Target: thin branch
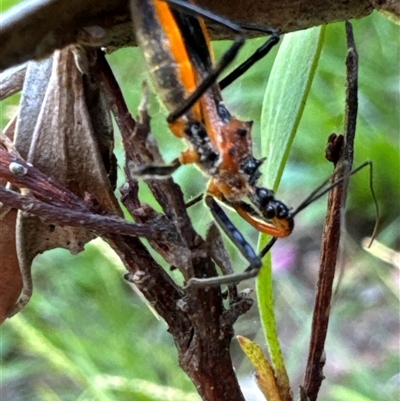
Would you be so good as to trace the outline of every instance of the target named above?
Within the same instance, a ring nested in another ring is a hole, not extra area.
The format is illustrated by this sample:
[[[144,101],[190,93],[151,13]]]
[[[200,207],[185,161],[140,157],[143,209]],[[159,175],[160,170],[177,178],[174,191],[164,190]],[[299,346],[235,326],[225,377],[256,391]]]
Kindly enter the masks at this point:
[[[24,196],[0,186],[0,201],[12,208],[21,210],[32,215],[38,216],[44,221],[50,224],[75,227],[84,227],[101,235],[113,233],[118,234],[136,237],[145,237],[149,239],[154,239],[166,241],[172,241],[176,239],[173,234],[173,226],[169,227],[165,222],[150,224],[130,223],[120,218],[116,218],[99,215],[89,211],[80,211],[72,210],[66,207],[53,206],[40,201],[30,196]]]
[[[341,226],[341,214],[345,203],[348,180],[344,180],[341,184],[337,186],[330,192],[328,200],[328,209],[324,230],[319,274],[312,326],[312,334],[303,388],[309,400],[313,401],[317,399],[320,387],[324,378],[323,369],[325,362],[325,343],[329,320],[331,304],[333,283],[339,246]],[[337,164],[335,180],[345,176],[352,166],[353,158],[353,147],[356,128],[357,108],[358,72],[358,58],[351,25],[346,21],[346,28],[348,52],[346,61],[347,73],[346,108],[345,130],[343,151],[338,153],[335,149],[335,143],[341,145],[341,137],[331,136],[330,155],[340,155],[339,159],[333,161]]]
[[[22,195],[0,186],[0,201],[13,208],[22,210],[42,218],[45,222],[75,227],[84,227],[101,234],[113,233],[134,236],[144,236],[150,239],[176,240],[174,233],[173,226],[167,222],[154,222],[146,224],[136,224],[130,223],[119,217],[101,215],[95,206],[89,204],[55,181],[50,179],[37,169],[16,156],[8,152],[0,146],[0,177],[21,188],[28,189],[33,196]]]
[[[166,322],[172,335],[177,342],[188,344],[192,334],[191,322],[184,310],[179,308],[184,296],[184,293],[168,274],[154,259],[138,238],[108,234],[104,237],[117,253],[129,272],[126,279],[137,287],[143,294],[157,312]]]

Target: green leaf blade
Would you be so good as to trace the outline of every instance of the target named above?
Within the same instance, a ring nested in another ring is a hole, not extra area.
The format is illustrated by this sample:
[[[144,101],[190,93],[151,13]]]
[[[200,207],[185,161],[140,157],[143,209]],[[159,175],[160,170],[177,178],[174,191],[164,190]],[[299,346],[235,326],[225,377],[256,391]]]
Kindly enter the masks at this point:
[[[321,52],[323,42],[324,30],[323,26],[286,35],[281,45],[271,73],[264,98],[261,121],[262,136],[261,140],[262,154],[267,156],[263,171],[264,183],[268,188],[277,189],[302,115]],[[269,253],[264,259],[263,266],[256,282],[260,317],[280,394],[283,400],[291,400],[292,396],[289,379],[287,373],[279,340],[274,312],[273,282],[271,257]],[[260,236],[259,248],[263,248],[269,240],[268,236],[264,234]]]
[[[323,42],[324,27],[316,27],[303,31],[287,34],[283,40],[271,72],[264,98],[261,119],[261,127],[262,131],[261,146],[262,154],[268,157],[264,167],[265,183],[276,191],[278,187],[283,170],[288,158],[291,146],[299,124],[310,89],[321,51]]]

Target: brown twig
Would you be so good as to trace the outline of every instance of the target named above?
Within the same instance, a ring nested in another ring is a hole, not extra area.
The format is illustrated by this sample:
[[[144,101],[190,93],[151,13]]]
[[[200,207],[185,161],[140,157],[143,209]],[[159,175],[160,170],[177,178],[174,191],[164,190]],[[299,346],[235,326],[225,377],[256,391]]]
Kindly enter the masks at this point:
[[[139,240],[123,237],[115,238],[109,236],[105,237],[121,257],[130,272],[128,279],[136,285],[165,320],[173,337],[179,353],[179,364],[192,380],[203,399],[209,401],[244,401],[232,364],[229,348],[233,333],[232,325],[239,315],[246,312],[251,306],[251,301],[239,299],[227,310],[223,307],[223,299],[220,288],[191,288],[184,290],[176,286],[160,266],[156,266],[150,255]],[[171,178],[160,180],[147,180],[148,185],[166,215],[161,215],[149,206],[141,203],[138,197],[138,189],[136,180],[131,174],[132,166],[154,162],[162,162],[157,146],[149,139],[150,119],[147,113],[145,100],[138,122],[134,122],[126,106],[124,99],[116,81],[103,55],[98,53],[98,72],[105,93],[122,135],[126,156],[125,170],[128,182],[123,186],[123,202],[136,220],[144,222],[151,218],[163,218],[173,224],[178,239],[175,243],[156,240],[149,243],[172,265],[178,268],[186,281],[191,277],[208,277],[217,275],[214,264],[210,256],[210,245],[195,233],[187,213],[182,192]]]
[[[127,278],[139,288],[155,309],[165,320],[178,348],[180,364],[193,381],[205,401],[244,401],[232,364],[229,350],[233,332],[232,326],[239,315],[244,313],[251,307],[252,301],[238,296],[236,291],[231,291],[231,306],[226,310],[220,288],[190,288],[184,290],[177,285],[163,268],[156,262],[137,236],[145,236],[153,247],[172,265],[177,267],[183,274],[185,281],[192,277],[211,277],[217,274],[212,257],[212,246],[195,232],[187,213],[182,192],[172,179],[160,180],[148,180],[147,183],[163,210],[163,214],[140,202],[137,183],[131,172],[130,167],[161,160],[155,141],[149,140],[150,122],[145,103],[138,123],[131,117],[117,83],[102,53],[91,54],[91,68],[99,80],[104,93],[121,131],[126,154],[125,170],[128,179],[123,188],[123,201],[137,222],[130,223],[115,215],[106,215],[94,196],[86,192],[84,200],[21,158],[8,139],[4,137],[0,145],[0,177],[20,189],[21,193],[4,187],[0,188],[0,200],[29,214],[38,216],[49,224],[79,227],[101,234],[114,248],[129,271]]]
[[[160,239],[172,241],[174,237],[167,224],[163,223],[162,225],[158,223],[150,224],[130,223],[120,218],[114,218],[92,213],[89,208],[83,211],[72,210],[66,207],[55,206],[39,201],[31,196],[24,196],[0,186],[0,201],[14,209],[18,209],[39,217],[45,222],[52,224],[63,226],[78,227],[84,227],[100,235],[112,233],[135,237],[143,237],[160,240]]]
[[[160,239],[173,241],[174,237],[172,228],[167,222],[163,222],[162,226],[156,222],[145,224],[136,224],[130,223],[119,217],[107,216],[96,213],[96,207],[89,204],[55,181],[49,178],[37,169],[16,156],[9,153],[0,147],[0,177],[21,188],[28,189],[32,195],[23,195],[0,186],[0,201],[12,207],[40,217],[45,221],[54,224],[76,227],[85,227],[99,234],[104,234],[112,232],[116,234],[124,234],[130,236],[142,236],[152,239]],[[20,175],[14,174],[19,171]]]
[[[29,2],[29,8],[23,3],[4,15],[0,29],[0,71],[15,65],[32,59],[39,60],[72,43],[79,43],[96,47],[104,46],[112,49],[135,44],[127,0],[104,0],[100,2],[92,0],[38,0]],[[347,2],[338,2],[334,0],[309,0],[305,1],[279,0],[239,0],[233,8],[231,0],[197,0],[198,4],[220,15],[239,23],[254,23],[264,26],[272,26],[284,33],[332,22],[353,18],[359,18],[372,12],[373,6],[369,0],[355,0]],[[233,38],[235,34],[214,24],[211,31],[211,37],[220,39]],[[246,35],[258,33],[246,32]]]
[[[345,180],[330,192],[328,200],[328,210],[325,223],[316,296],[312,326],[312,334],[303,388],[309,400],[313,401],[317,399],[319,390],[323,379],[323,367],[325,363],[325,354],[324,349],[329,320],[334,276],[339,247],[342,213],[345,201],[348,180]],[[346,61],[347,71],[346,110],[345,129],[343,149],[338,160],[333,160],[336,166],[335,180],[346,176],[351,168],[353,160],[353,149],[356,126],[357,110],[358,70],[358,57],[354,40],[351,24],[346,21],[346,28],[348,52]],[[329,138],[337,143],[336,136]],[[339,152],[331,151],[331,156]]]

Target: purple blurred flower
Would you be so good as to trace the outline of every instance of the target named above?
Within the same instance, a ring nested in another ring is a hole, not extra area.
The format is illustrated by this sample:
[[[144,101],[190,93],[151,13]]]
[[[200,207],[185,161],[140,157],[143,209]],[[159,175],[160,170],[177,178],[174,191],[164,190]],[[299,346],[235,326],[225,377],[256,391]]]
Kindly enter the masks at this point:
[[[272,250],[272,261],[273,271],[278,274],[286,273],[291,271],[294,269],[297,257],[297,249],[294,244],[288,241],[278,241],[274,246]]]

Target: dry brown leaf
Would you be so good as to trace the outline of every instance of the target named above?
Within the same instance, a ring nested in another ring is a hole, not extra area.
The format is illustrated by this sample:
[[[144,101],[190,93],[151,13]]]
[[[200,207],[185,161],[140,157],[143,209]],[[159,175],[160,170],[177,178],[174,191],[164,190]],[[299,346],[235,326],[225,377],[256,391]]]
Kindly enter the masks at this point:
[[[15,237],[15,229],[17,212],[15,209],[11,209],[0,221],[0,324],[5,320],[8,314],[17,301],[22,289],[22,279],[16,252]]]
[[[112,166],[112,128],[110,116],[106,109],[97,85],[90,79],[91,85],[85,85],[82,73],[75,63],[77,51],[76,46],[70,46],[55,53],[53,63],[50,59],[37,63],[31,63],[27,72],[18,120],[15,144],[19,152],[28,161],[78,195],[84,198],[87,193],[96,199],[103,209],[120,213],[118,202],[114,195],[104,163]],[[32,292],[31,265],[35,256],[48,250],[60,247],[70,250],[74,254],[83,250],[85,244],[95,236],[83,228],[74,228],[44,223],[38,218],[19,212],[17,217],[16,232],[17,253],[23,278],[23,293],[11,316],[19,311],[29,300]],[[95,115],[89,115],[86,98],[90,98],[90,108]],[[96,119],[96,133],[91,122]],[[85,52],[79,49],[79,54],[85,56]]]

